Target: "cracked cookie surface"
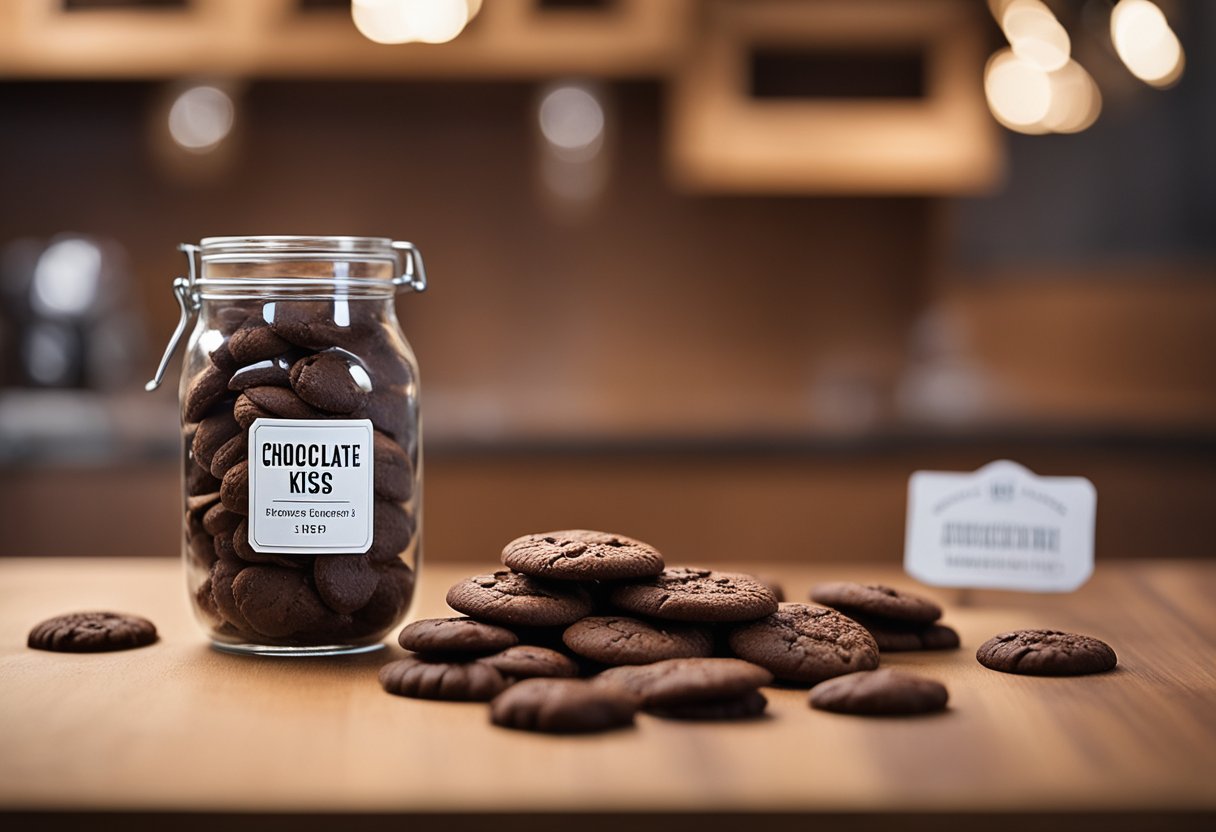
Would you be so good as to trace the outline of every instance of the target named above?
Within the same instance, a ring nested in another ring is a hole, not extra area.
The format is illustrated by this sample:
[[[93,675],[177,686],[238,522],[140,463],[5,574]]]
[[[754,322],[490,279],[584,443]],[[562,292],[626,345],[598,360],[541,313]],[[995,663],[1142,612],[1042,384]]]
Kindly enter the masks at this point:
[[[778,603],[774,594],[768,587],[748,575],[693,568],[670,568],[651,579],[616,587],[610,595],[611,603],[619,609],[638,615],[667,620],[698,622],[735,622],[759,619],[776,611]]]
[[[562,637],[564,644],[575,653],[602,664],[615,666],[645,664],[675,658],[709,657],[712,653],[713,645],[709,629],[689,625],[652,623],[624,616],[593,616],[582,619],[566,629]]]
[[[1030,629],[1000,633],[981,645],[976,654],[979,663],[993,670],[1014,674],[1056,676],[1083,675],[1113,670],[1117,663],[1116,653],[1105,643],[1089,636],[1053,630]]]
[[[943,615],[940,606],[928,598],[883,585],[848,582],[820,583],[812,588],[810,596],[815,602],[840,610],[847,615],[853,612],[904,622],[929,624],[937,620]]]
[[[730,648],[734,654],[768,669],[778,678],[793,682],[814,684],[833,677],[852,672],[875,669],[878,665],[879,649],[872,635],[861,625],[834,610],[803,604],[782,604],[779,610],[763,619],[734,629],[728,637]]]
[[[509,542],[502,552],[502,562],[513,570],[537,577],[564,580],[618,580],[654,576],[662,572],[664,564],[661,554],[648,544],[622,535],[590,530],[564,530],[523,536]]]
[[[645,707],[679,705],[697,702],[711,702],[743,696],[772,681],[774,676],[767,670],[750,662],[731,658],[694,658],[667,660],[651,664],[610,668],[594,677],[595,683],[623,688],[638,696]]]
[[[62,615],[44,621],[34,627],[29,633],[27,643],[30,648],[58,652],[104,652],[142,647],[157,641],[157,632],[153,623],[143,617],[107,612],[82,612]]]
[[[591,611],[592,603],[590,596],[584,588],[574,584],[546,581],[517,573],[503,570],[492,574],[475,576],[459,582],[450,588],[446,597],[447,604],[457,611],[478,619],[498,624],[532,627],[567,626],[584,617]]]
[[[404,627],[397,638],[403,648],[414,652],[436,654],[486,654],[500,651],[518,644],[518,636],[508,629],[465,617],[451,617],[447,618],[418,620]]]

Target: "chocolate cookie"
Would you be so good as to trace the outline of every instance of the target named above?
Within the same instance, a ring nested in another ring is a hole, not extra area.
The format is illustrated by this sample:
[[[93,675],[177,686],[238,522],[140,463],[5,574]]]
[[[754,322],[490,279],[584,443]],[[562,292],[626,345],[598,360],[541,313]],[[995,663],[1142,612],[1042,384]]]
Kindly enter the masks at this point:
[[[226,534],[230,535],[245,520],[243,516],[230,511],[224,507],[222,503],[216,503],[210,507],[202,517],[202,526],[208,534],[213,535]]]
[[[413,468],[409,458],[401,447],[384,433],[377,431],[373,435],[373,460],[374,491],[377,495],[390,501],[405,502],[412,496]]]
[[[290,376],[291,387],[302,400],[320,410],[335,414],[349,414],[366,406],[372,390],[372,383],[367,371],[354,356],[343,351],[330,350],[299,358],[291,367]]]
[[[212,566],[210,574],[214,606],[225,621],[240,631],[248,630],[249,626],[241,612],[233,592],[233,582],[248,565],[233,556],[229,557],[220,556]],[[219,537],[217,537],[217,554],[219,554]]]
[[[192,381],[187,390],[183,404],[183,414],[186,422],[197,422],[204,418],[211,409],[225,399],[229,394],[227,386],[227,374],[214,365],[209,365]]]
[[[491,665],[506,677],[512,679],[523,679],[539,677],[573,677],[578,675],[578,667],[572,659],[556,651],[543,647],[529,645],[516,645],[478,660]]]
[[[488,575],[475,576],[455,584],[447,593],[446,602],[455,610],[479,619],[501,624],[525,626],[566,626],[584,617],[591,611],[592,603],[587,591],[579,585],[545,581],[505,570]]]
[[[254,318],[232,333],[228,341],[228,351],[238,365],[246,365],[274,357],[290,350],[292,345],[277,335],[270,326]]]
[[[947,688],[939,682],[900,670],[880,669],[851,673],[837,677],[815,686],[810,693],[809,702],[813,708],[841,713],[861,715],[907,715],[933,712],[945,709],[948,698]]]
[[[493,667],[478,661],[454,663],[444,662],[428,662],[416,657],[408,657],[382,666],[378,679],[386,692],[396,695],[414,698],[465,701],[489,701],[507,687],[508,681]]]
[[[619,586],[611,592],[610,599],[615,606],[633,614],[668,620],[699,622],[732,622],[756,620],[776,611],[778,604],[771,590],[748,575],[691,568],[671,568],[652,579]]]
[[[40,623],[29,632],[27,643],[29,648],[58,652],[105,652],[141,647],[154,643],[157,639],[156,627],[145,618],[109,612],[83,612],[56,616]]]
[[[977,660],[987,668],[1001,672],[1029,675],[1056,676],[1085,675],[1113,670],[1117,663],[1116,653],[1104,642],[1088,636],[1052,630],[1029,629],[999,634],[981,645],[976,654]]]
[[[614,580],[658,576],[664,569],[663,558],[654,548],[642,542],[620,535],[590,530],[568,530],[522,536],[508,543],[502,553],[502,562],[513,570],[536,577],[564,580]]]
[[[218,450],[233,438],[241,434],[242,428],[230,412],[226,410],[203,419],[194,433],[191,445],[191,452],[195,461],[204,468],[210,470],[214,456]]]
[[[361,608],[369,601],[379,582],[379,575],[368,558],[363,555],[316,555],[313,564],[313,577],[317,592],[323,602],[333,611],[339,613],[351,613]]]
[[[960,647],[960,640],[957,632],[951,627],[940,624],[918,625],[906,624],[854,614],[852,618],[868,630],[874,638],[881,652],[899,652],[954,649]]]
[[[395,502],[376,499],[373,505],[373,541],[367,555],[369,559],[379,562],[399,561],[399,556],[409,545],[414,535],[416,527],[412,515]]]
[[[329,618],[330,613],[308,582],[303,570],[258,565],[244,568],[232,582],[232,594],[243,618],[259,634],[272,638],[282,638],[318,629]]]
[[[221,484],[220,498],[224,506],[230,511],[243,515],[247,515],[249,510],[248,465],[247,459],[236,464],[226,472]]]
[[[409,440],[416,435],[416,431],[412,429],[416,423],[416,413],[409,396],[403,390],[377,387],[369,398],[366,406],[352,414],[347,418],[368,418],[376,429],[382,431],[403,445],[407,445]]]
[[[412,597],[415,578],[412,570],[400,560],[392,560],[375,564],[378,574],[377,586],[367,604],[353,614],[357,636],[383,632],[397,623],[408,608]]]
[[[248,449],[246,433],[241,432],[231,438],[218,449],[211,458],[210,469],[214,477],[221,478],[236,464],[247,458]]]
[[[234,401],[233,416],[243,430],[248,430],[258,418],[271,418],[275,415],[254,403],[251,399],[242,394]]]
[[[289,387],[291,363],[287,357],[279,355],[249,364],[236,370],[228,381],[228,388],[233,391],[243,391],[251,387],[268,386]]]
[[[691,658],[666,660],[652,664],[614,667],[600,673],[594,679],[596,684],[621,687],[639,697],[645,707],[677,705],[696,702],[715,701],[743,696],[763,685],[770,684],[774,678],[770,672],[752,663],[733,658]]]
[[[848,582],[821,583],[813,587],[810,594],[812,600],[843,612],[847,615],[853,612],[898,621],[927,624],[935,621],[941,617],[942,611],[939,605],[924,597],[881,585],[870,585]]]
[[[330,417],[305,402],[290,389],[276,386],[261,386],[247,388],[240,396],[255,404],[257,408],[276,417],[288,419],[322,419]]]
[[[804,604],[788,603],[767,618],[733,629],[728,638],[731,650],[738,656],[768,669],[778,678],[793,682],[815,684],[829,678],[861,670],[870,670],[878,666],[878,647],[870,633],[859,624],[836,611]]]
[[[623,690],[574,679],[529,679],[514,685],[493,699],[491,706],[491,720],[493,724],[514,729],[558,733],[577,733],[601,731],[633,724],[637,706],[636,699]]]
[[[757,717],[764,713],[767,706],[767,698],[756,689],[741,696],[725,699],[669,705],[649,708],[648,712],[656,716],[672,719],[706,721],[746,719]]]
[[[464,617],[419,620],[408,625],[399,633],[398,642],[404,649],[424,654],[439,655],[462,654],[479,655],[497,652],[516,645],[519,639],[513,632],[505,628]]]
[[[335,346],[350,349],[357,354],[362,352],[377,324],[377,303],[373,301],[361,301],[342,298],[327,300],[294,300],[277,302],[268,317],[276,334],[298,346],[318,350]]]
[[[708,629],[694,626],[673,624],[654,624],[632,618],[617,616],[588,617],[574,623],[563,632],[562,640],[569,649],[581,656],[606,665],[628,665],[647,664],[673,658],[709,657],[713,651],[713,640]]]
[[[206,493],[218,493],[220,485],[219,480],[210,473],[209,469],[202,467],[202,463],[195,459],[191,452],[191,459],[187,464],[185,473],[187,494],[191,496]],[[188,440],[192,445],[193,435]]]

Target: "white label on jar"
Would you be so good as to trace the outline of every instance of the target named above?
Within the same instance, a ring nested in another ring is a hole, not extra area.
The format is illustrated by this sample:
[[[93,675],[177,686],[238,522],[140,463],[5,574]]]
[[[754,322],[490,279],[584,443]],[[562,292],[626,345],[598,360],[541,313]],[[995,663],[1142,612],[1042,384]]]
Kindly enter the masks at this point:
[[[929,585],[1065,593],[1081,587],[1093,572],[1096,489],[1085,477],[1041,477],[1015,462],[1000,460],[968,473],[916,471],[909,481],[905,558],[905,571],[918,580]]]
[[[249,430],[249,544],[256,552],[282,554],[366,553],[373,541],[373,428],[370,420],[305,420],[258,418]]]

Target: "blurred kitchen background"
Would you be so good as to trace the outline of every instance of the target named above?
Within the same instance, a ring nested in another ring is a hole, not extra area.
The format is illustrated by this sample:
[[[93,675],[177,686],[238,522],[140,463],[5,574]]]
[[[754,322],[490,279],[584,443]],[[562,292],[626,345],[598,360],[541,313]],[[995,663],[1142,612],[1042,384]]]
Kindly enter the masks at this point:
[[[769,559],[898,561],[902,553],[907,476],[916,469],[968,470],[1007,457],[1045,474],[1090,476],[1098,488],[1098,558],[1212,556],[1216,526],[1216,3],[1199,0],[473,0],[295,0],[3,0],[0,16],[0,555],[177,555],[180,523],[176,381],[143,393],[178,314],[169,284],[186,266],[175,244],[217,234],[379,234],[415,241],[426,257],[432,289],[399,299],[398,313],[423,369],[427,557],[493,562],[505,540],[529,531],[582,526],[615,529],[654,542],[676,563]]]

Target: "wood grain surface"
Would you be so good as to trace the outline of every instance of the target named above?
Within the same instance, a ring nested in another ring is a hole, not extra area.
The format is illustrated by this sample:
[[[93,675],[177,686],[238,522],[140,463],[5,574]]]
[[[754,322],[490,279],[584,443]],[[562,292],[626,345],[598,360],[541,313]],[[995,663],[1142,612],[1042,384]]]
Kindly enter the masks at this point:
[[[935,592],[964,641],[961,651],[884,655],[883,665],[915,669],[944,681],[952,697],[948,713],[917,719],[864,719],[809,710],[804,689],[770,689],[770,716],[754,722],[691,724],[640,716],[636,728],[597,736],[552,738],[491,727],[485,705],[417,701],[385,695],[375,682],[378,666],[402,652],[395,645],[377,654],[346,659],[243,658],[212,652],[189,614],[180,564],[165,560],[0,560],[0,811],[294,813],[797,813],[1216,813],[1216,563],[1145,561],[1102,565],[1090,583],[1072,596]],[[1022,677],[989,672],[974,661],[974,648],[1001,629],[1052,626],[1106,639],[1119,654],[1119,669],[1101,676],[1060,679]],[[29,627],[52,614],[93,608],[136,612],[154,619],[163,637],[157,645],[135,651],[90,655],[51,654],[25,648]],[[813,581],[847,578],[911,585],[895,568],[772,567],[790,599],[799,599]],[[414,616],[444,615],[443,593],[469,570],[435,566],[424,570]]]

